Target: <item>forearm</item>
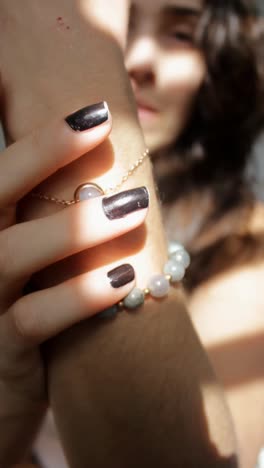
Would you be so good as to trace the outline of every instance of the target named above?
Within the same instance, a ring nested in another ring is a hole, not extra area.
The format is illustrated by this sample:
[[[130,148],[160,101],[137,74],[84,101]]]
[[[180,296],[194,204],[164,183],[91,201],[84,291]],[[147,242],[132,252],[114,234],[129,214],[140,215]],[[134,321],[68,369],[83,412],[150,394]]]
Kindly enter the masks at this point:
[[[71,331],[70,336],[63,335],[59,342],[55,343],[49,369],[51,386],[52,403],[71,467],[83,467],[90,463],[95,467],[165,467],[236,467],[235,446],[231,425],[222,393],[217,384],[203,350],[194,332],[181,299],[177,293],[170,301],[148,304],[137,314],[122,313],[115,321],[103,322],[96,318]]]
[[[198,466],[197,460],[204,466],[236,466],[229,458],[235,451],[232,429],[221,392],[216,384],[205,354],[198,341],[178,293],[173,301],[150,302],[136,314],[123,312],[113,321],[103,321],[95,317],[62,335],[49,349],[49,392],[58,426],[72,467],[83,467],[90,463],[95,467],[111,466],[120,467],[150,464],[154,467],[175,466]],[[71,198],[75,187],[87,179],[91,178],[103,186],[115,184],[123,173],[140,155],[144,148],[143,138],[136,119],[133,99],[124,67],[121,52],[116,42],[90,25],[85,27],[78,16],[73,15],[70,23],[71,39],[65,39],[58,54],[52,56],[58,73],[42,83],[41,98],[44,103],[30,108],[25,105],[29,97],[36,103],[38,95],[24,96],[20,110],[25,118],[22,125],[17,117],[19,109],[12,106],[6,122],[12,140],[52,114],[67,114],[75,108],[104,99],[108,102],[113,116],[114,128],[110,138],[113,151],[112,163],[109,159],[109,145],[103,145],[96,151],[43,184],[41,189],[61,198]],[[152,177],[150,163],[146,162],[123,188],[147,185],[150,192],[151,206],[146,227],[146,243],[142,230],[97,249],[43,272],[38,278],[43,287],[57,283],[88,268],[94,268],[103,261],[110,264],[118,258],[132,263],[136,270],[138,286],[145,287],[148,279],[154,271],[161,271],[166,258],[166,249]],[[24,220],[47,214],[56,209],[54,205],[31,201],[23,209]],[[98,159],[106,170],[98,176]],[[227,462],[222,462],[221,457],[227,457]]]

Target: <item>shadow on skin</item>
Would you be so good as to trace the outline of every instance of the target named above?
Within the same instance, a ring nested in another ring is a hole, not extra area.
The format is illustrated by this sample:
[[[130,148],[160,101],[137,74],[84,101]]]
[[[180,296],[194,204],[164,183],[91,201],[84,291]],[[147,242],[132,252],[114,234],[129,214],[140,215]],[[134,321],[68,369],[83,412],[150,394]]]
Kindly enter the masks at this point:
[[[69,196],[67,192],[65,194],[65,189],[70,186],[76,186],[99,177],[110,170],[114,163],[114,156],[113,147],[109,139],[107,139],[92,151],[83,155],[72,163],[62,168],[36,187],[36,191],[42,191],[42,187],[45,187],[45,194],[49,190],[49,186],[53,188],[49,191],[54,194],[54,186],[56,186],[56,192],[58,197],[68,199]]]
[[[209,346],[207,349],[214,367],[218,369],[218,373],[224,385],[227,387],[233,388],[244,384],[248,382],[256,381],[264,377],[263,360],[262,358],[263,354],[263,348],[264,334],[260,333],[233,340],[227,341],[220,345]]]
[[[46,268],[35,274],[30,281],[31,287],[34,290],[39,290],[59,284],[69,279],[100,267],[105,266],[114,262],[120,261],[122,264],[124,258],[137,254],[143,249],[146,241],[147,233],[146,225],[141,225],[141,226],[128,233],[113,240],[100,245],[91,249],[84,250],[77,254],[73,255]]]
[[[67,450],[71,468],[91,465],[95,468],[127,467],[186,468],[236,468],[238,464],[236,455],[225,456],[219,453],[209,427],[203,397],[204,389],[216,386],[208,364],[201,364],[203,351],[190,325],[188,316],[177,297],[162,303],[146,303],[144,310],[132,313],[122,312],[114,319],[102,320],[95,316],[65,332],[55,340],[51,340],[45,350],[45,356],[48,363],[48,377],[51,393],[51,404],[56,407],[58,430],[63,428],[64,444]],[[210,426],[217,425],[219,418],[211,413]],[[67,404],[67,424],[63,418]],[[195,346],[195,356],[188,351]],[[187,372],[190,367],[196,371]],[[71,430],[72,423],[76,429]]]

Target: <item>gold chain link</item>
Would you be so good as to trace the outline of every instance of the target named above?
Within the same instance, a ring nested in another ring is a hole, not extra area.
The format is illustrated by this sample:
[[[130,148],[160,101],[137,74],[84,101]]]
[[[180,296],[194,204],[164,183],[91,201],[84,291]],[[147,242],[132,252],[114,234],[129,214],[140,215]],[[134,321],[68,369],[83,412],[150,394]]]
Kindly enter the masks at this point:
[[[31,197],[53,202],[59,205],[63,205],[68,206],[77,203],[75,200],[67,201],[68,200],[59,199],[55,197],[48,196],[41,192],[32,192],[30,195]]]
[[[116,186],[107,188],[104,192],[105,196],[110,194],[118,191],[123,184],[127,181],[129,177],[133,175],[136,170],[142,165],[144,161],[149,155],[149,149],[147,148],[139,159],[132,165],[130,167],[126,173],[125,173],[120,181]],[[30,195],[31,197],[53,202],[59,205],[61,205],[68,206],[74,204],[79,202],[75,200],[66,201],[68,200],[60,199],[55,197],[49,196],[41,192],[31,192]]]

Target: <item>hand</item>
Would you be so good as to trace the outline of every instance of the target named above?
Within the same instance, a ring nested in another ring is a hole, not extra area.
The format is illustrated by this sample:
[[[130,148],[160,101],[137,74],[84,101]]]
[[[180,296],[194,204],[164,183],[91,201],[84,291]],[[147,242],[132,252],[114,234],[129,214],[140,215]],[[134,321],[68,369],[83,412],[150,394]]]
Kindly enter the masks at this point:
[[[26,425],[27,409],[32,413],[32,405],[42,407],[46,404],[44,367],[39,349],[40,344],[74,324],[99,312],[121,300],[134,286],[133,267],[125,268],[109,274],[109,267],[102,265],[97,269],[74,277],[54,286],[23,295],[23,289],[33,274],[54,263],[80,252],[85,249],[90,249],[134,229],[144,221],[147,212],[148,196],[146,189],[138,189],[145,197],[144,207],[139,209],[140,204],[125,197],[126,192],[121,192],[118,202],[118,216],[114,216],[117,207],[110,203],[111,197],[101,197],[85,200],[49,215],[30,221],[16,223],[16,203],[41,182],[57,171],[104,141],[111,131],[111,116],[104,107],[106,121],[86,131],[74,131],[65,120],[61,119],[51,121],[10,146],[0,154],[0,217],[1,221],[0,240],[0,406],[0,429],[1,435],[6,428],[5,417],[24,414]],[[82,114],[82,122],[91,121],[91,113]],[[0,444],[0,460],[6,450],[1,439]],[[118,260],[116,267],[122,266],[122,260]],[[123,206],[125,200],[125,212],[119,213]],[[94,113],[92,117],[93,123],[95,119]],[[8,448],[12,453],[12,446]]]

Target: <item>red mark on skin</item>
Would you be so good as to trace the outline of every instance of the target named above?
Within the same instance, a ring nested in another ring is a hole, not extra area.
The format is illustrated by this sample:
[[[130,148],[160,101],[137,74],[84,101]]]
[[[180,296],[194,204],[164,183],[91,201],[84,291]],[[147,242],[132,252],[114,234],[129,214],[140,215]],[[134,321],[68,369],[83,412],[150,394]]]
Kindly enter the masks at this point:
[[[60,17],[57,17],[56,21],[57,20],[58,25],[64,27],[64,25],[67,30],[71,29],[70,28],[70,26],[66,26],[64,22],[63,23],[63,19],[60,15]]]
[[[58,17],[57,19],[57,23],[59,23],[59,26],[63,26],[64,24],[62,17]]]

